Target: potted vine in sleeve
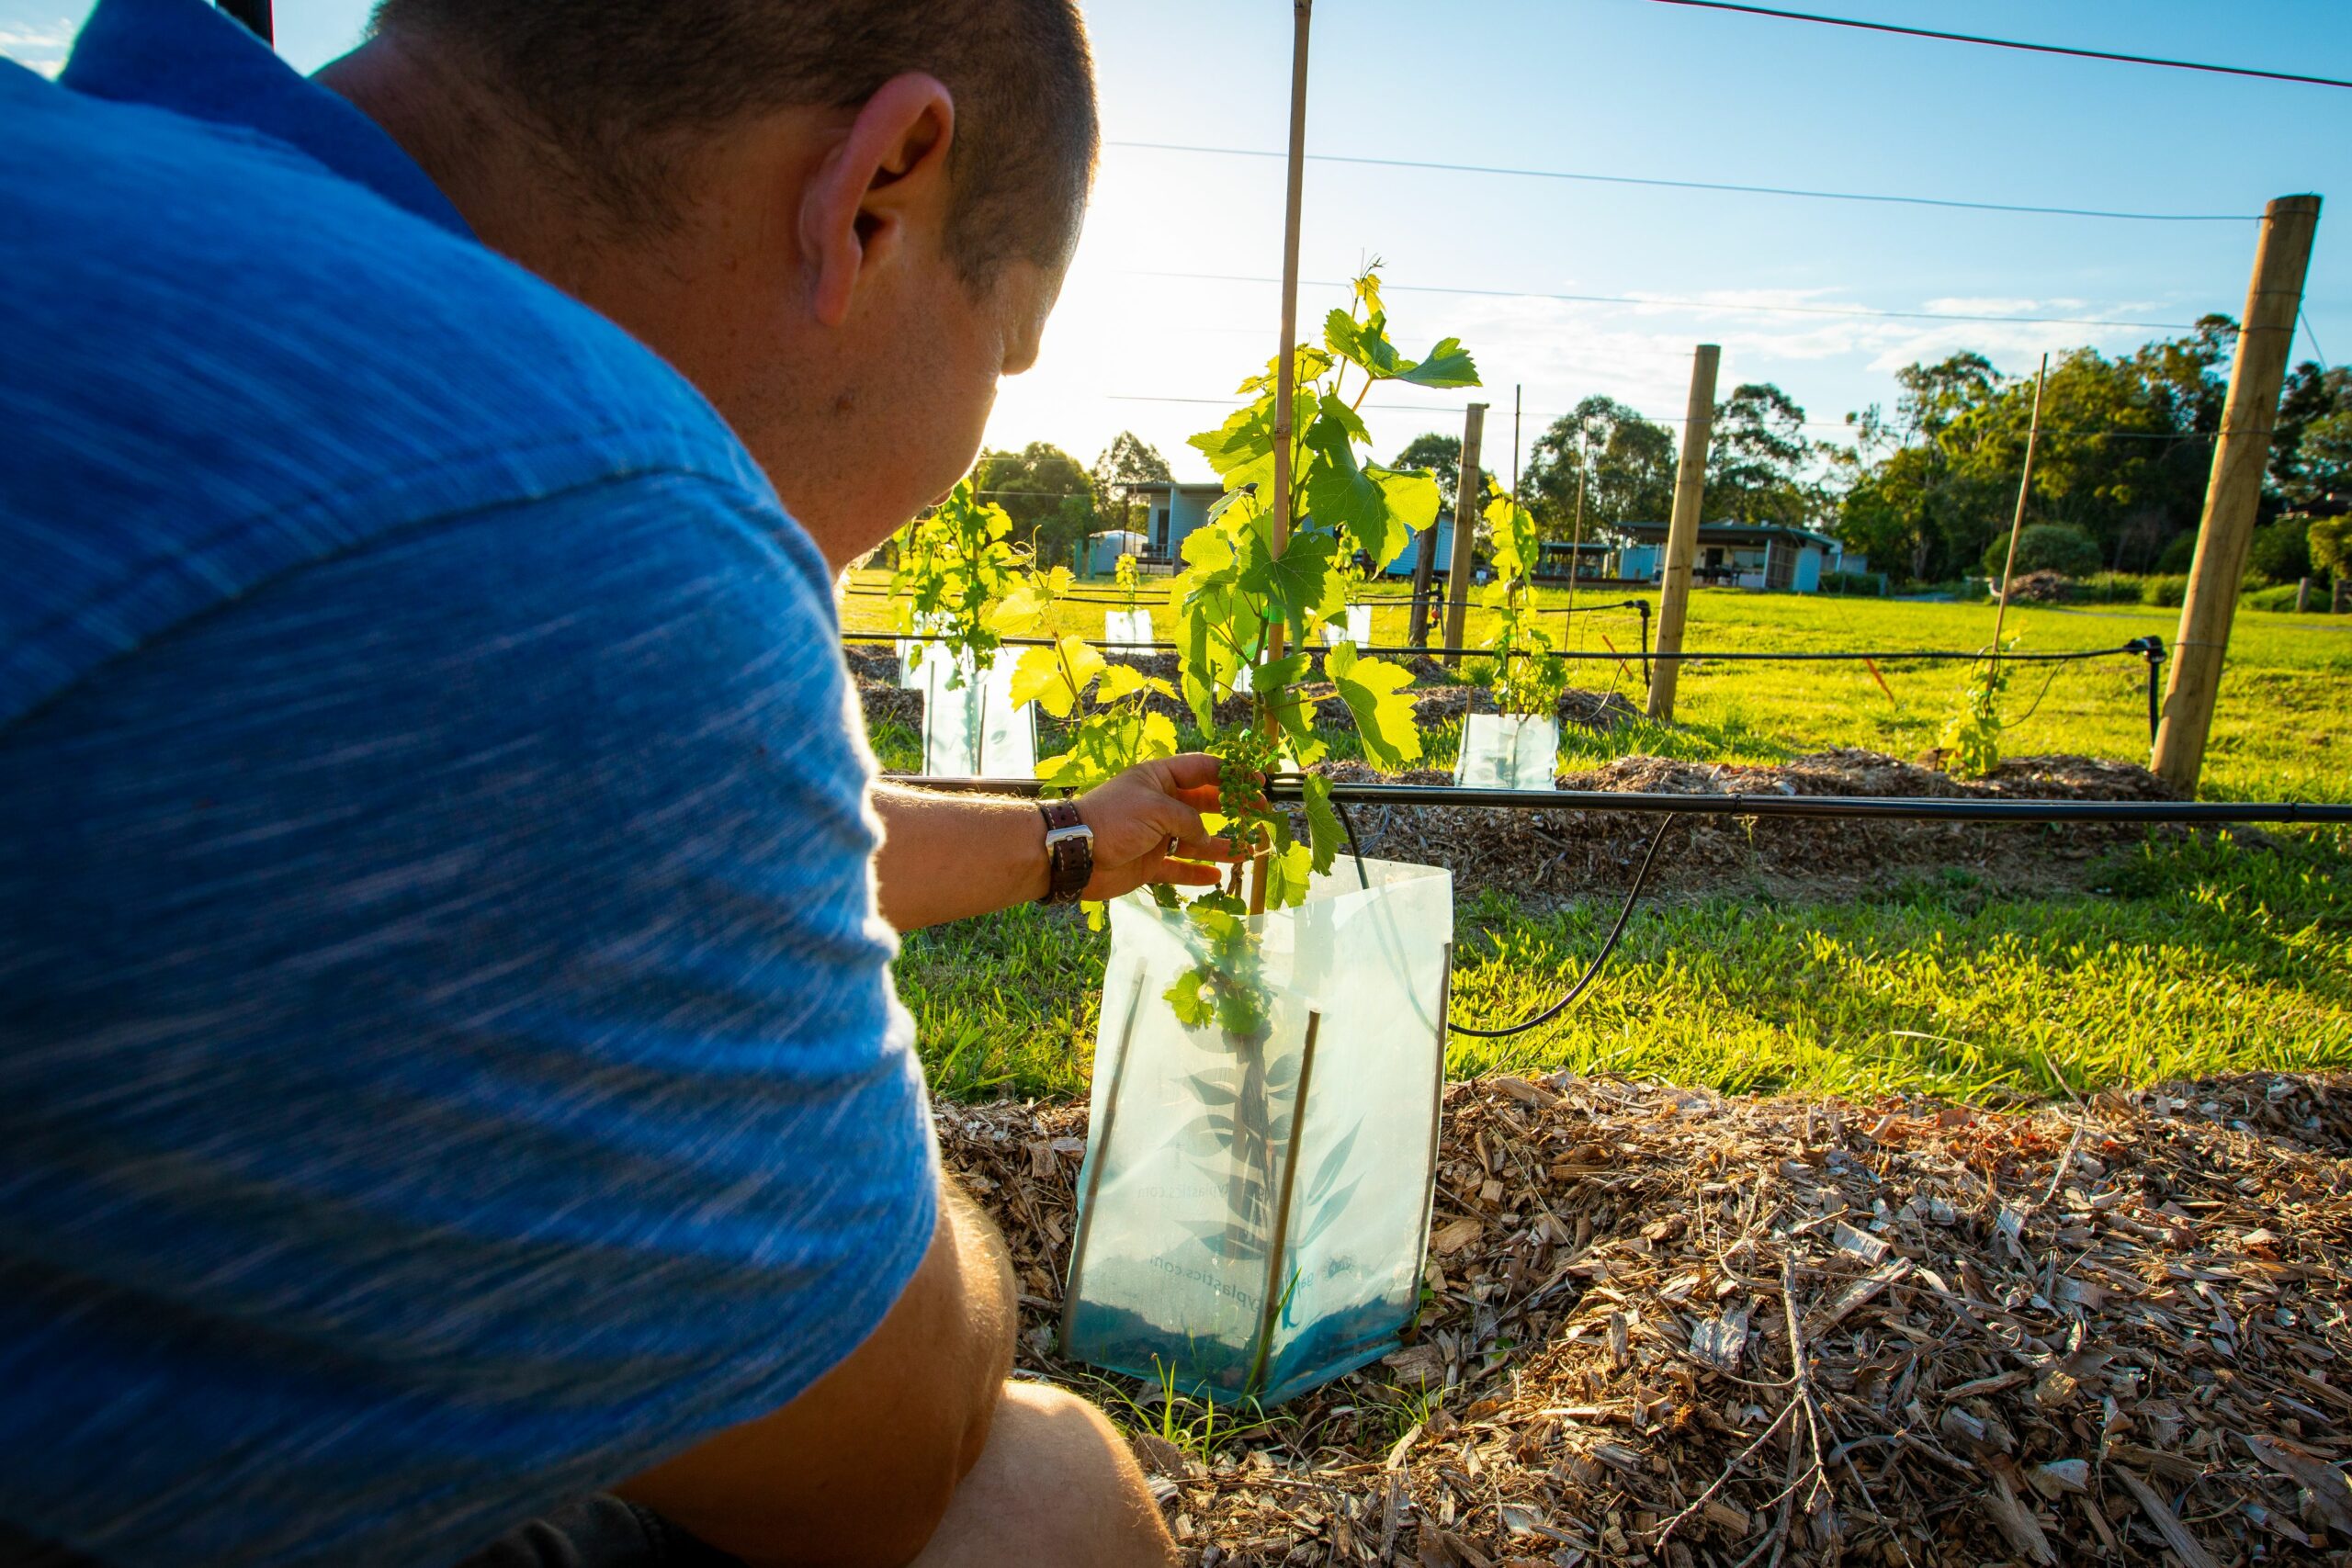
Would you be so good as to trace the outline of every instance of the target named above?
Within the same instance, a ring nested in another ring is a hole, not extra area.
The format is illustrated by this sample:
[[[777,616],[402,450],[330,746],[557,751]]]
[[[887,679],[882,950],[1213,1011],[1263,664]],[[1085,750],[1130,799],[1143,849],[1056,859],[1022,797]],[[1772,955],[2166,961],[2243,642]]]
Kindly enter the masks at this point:
[[[900,562],[894,578],[901,631],[909,633],[908,682],[924,692],[923,774],[1032,777],[1036,761],[1034,725],[1030,711],[1012,695],[1014,663],[999,656],[1005,637],[1023,634],[1041,622],[1046,605],[1070,580],[1067,569],[1035,572],[1028,553],[1009,542],[1012,521],[1001,506],[980,502],[967,476],[932,514],[910,524],[901,536]]]
[[[1532,571],[1541,548],[1540,530],[1530,512],[1490,482],[1483,515],[1488,527],[1495,579],[1482,590],[1482,602],[1494,615],[1496,632],[1489,648],[1493,670],[1489,688],[1499,712],[1493,714],[1465,714],[1455,773],[1456,785],[1545,791],[1555,787],[1559,736],[1556,707],[1566,684],[1566,663],[1554,656],[1558,645],[1543,626],[1533,601]]]
[[[1437,517],[1440,491],[1430,474],[1388,470],[1359,456],[1370,439],[1357,409],[1385,381],[1437,389],[1476,386],[1475,366],[1453,338],[1410,360],[1390,340],[1376,276],[1368,273],[1325,321],[1322,344],[1295,348],[1290,537],[1277,547],[1273,485],[1277,366],[1242,384],[1247,407],[1194,443],[1224,481],[1225,495],[1183,547],[1184,570],[1170,586],[1182,695],[1221,768],[1222,830],[1238,857],[1229,883],[1185,902],[1170,888],[1115,901],[1094,1069],[1091,1132],[1062,1323],[1066,1351],[1098,1366],[1272,1403],[1392,1350],[1417,1306],[1442,1068],[1444,989],[1451,939],[1451,875],[1441,869],[1339,857],[1345,835],[1325,779],[1306,776],[1303,833],[1261,794],[1283,752],[1311,767],[1328,750],[1313,721],[1322,703],[1344,705],[1372,764],[1395,770],[1422,754],[1405,669],[1339,642],[1314,666],[1321,629],[1345,610],[1348,567],[1359,548],[1384,568]]]

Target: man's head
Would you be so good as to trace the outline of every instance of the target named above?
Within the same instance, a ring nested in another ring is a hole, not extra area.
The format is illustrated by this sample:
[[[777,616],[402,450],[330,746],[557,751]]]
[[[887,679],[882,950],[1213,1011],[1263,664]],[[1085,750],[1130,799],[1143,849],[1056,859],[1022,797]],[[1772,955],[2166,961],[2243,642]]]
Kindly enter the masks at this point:
[[[322,76],[380,121],[423,163],[486,241],[631,329],[702,388],[766,467],[786,502],[836,562],[869,547],[952,482],[976,453],[999,377],[1028,367],[1077,236],[1098,139],[1088,47],[1071,0],[381,0],[374,39]]]

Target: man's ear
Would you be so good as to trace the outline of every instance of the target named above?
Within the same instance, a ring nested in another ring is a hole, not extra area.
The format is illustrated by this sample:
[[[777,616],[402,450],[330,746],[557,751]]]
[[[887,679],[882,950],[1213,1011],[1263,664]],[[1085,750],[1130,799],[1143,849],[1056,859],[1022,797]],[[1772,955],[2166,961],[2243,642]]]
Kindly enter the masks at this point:
[[[855,288],[871,267],[904,248],[910,231],[944,225],[949,207],[947,161],[955,132],[955,102],[944,85],[927,73],[909,73],[888,80],[861,107],[843,138],[828,152],[804,194],[799,214],[801,255],[814,267],[812,310],[821,324],[838,327],[847,319]]]

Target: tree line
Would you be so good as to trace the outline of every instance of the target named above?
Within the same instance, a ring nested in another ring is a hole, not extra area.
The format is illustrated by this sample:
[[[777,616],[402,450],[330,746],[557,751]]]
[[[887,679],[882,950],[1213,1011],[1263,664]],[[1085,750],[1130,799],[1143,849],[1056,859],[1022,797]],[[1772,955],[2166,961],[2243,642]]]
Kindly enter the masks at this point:
[[[1845,416],[1847,441],[1814,440],[1805,409],[1772,382],[1742,383],[1716,405],[1707,472],[1706,518],[1782,525],[1829,534],[1897,580],[1939,582],[1997,569],[2014,509],[2032,413],[2034,372],[2001,370],[1983,353],[1964,352],[1897,370],[1892,408],[1876,403]],[[2035,526],[2036,560],[2070,571],[2176,572],[2188,566],[2222,411],[2238,325],[2220,314],[2204,316],[2188,334],[2112,355],[2084,346],[2051,359],[2027,518]],[[1521,496],[1549,540],[1666,520],[1670,513],[1679,433],[1605,395],[1591,395],[1535,435],[1521,481]],[[2304,361],[2290,373],[2274,433],[2252,569],[2276,581],[2337,569],[2341,523],[2322,525],[2315,562],[2311,522],[2352,513],[2352,371]],[[1144,525],[1130,487],[1171,477],[1163,455],[1125,431],[1089,468],[1050,443],[984,454],[976,480],[1046,559],[1064,560],[1090,533]],[[1459,437],[1429,432],[1401,449],[1392,466],[1434,469],[1450,515],[1459,480]]]

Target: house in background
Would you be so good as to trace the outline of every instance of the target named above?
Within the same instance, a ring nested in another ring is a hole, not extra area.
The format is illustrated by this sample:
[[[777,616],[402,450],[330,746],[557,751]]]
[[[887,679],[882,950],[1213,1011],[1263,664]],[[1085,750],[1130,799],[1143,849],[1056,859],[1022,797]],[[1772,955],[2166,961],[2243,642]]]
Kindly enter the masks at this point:
[[[1225,492],[1221,482],[1148,481],[1126,487],[1126,494],[1146,503],[1141,559],[1148,565],[1172,567],[1180,563],[1183,540],[1206,521],[1210,510]]]
[[[1144,542],[1139,557],[1148,569],[1181,567],[1183,541],[1206,521],[1212,508],[1224,494],[1224,486],[1216,482],[1148,481],[1129,486],[1126,494],[1145,502]],[[1436,574],[1442,579],[1450,563],[1453,531],[1450,516],[1434,525],[1437,536]],[[1384,575],[1409,580],[1413,573],[1420,535],[1417,536]]]
[[[1842,544],[1829,536],[1781,525],[1720,522],[1700,525],[1693,568],[1693,583],[1803,592],[1817,592],[1824,572],[1866,570],[1862,557],[1845,554]],[[1632,581],[1657,581],[1662,577],[1664,547],[1669,527],[1666,523],[1620,524],[1616,531],[1627,541],[1620,554],[1622,577]]]
[[[1450,516],[1442,516],[1431,530],[1436,536],[1433,578],[1442,580],[1447,577],[1452,559],[1453,535],[1453,522]],[[1412,579],[1424,534],[1413,534],[1402,552],[1380,575],[1391,579]]]
[[[1126,555],[1143,556],[1148,543],[1146,535],[1129,530],[1113,529],[1088,535],[1082,558],[1082,576],[1109,576],[1116,572],[1118,558]]]

